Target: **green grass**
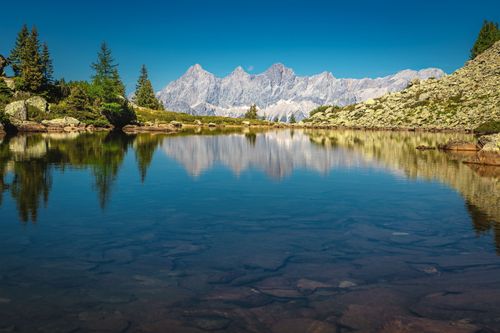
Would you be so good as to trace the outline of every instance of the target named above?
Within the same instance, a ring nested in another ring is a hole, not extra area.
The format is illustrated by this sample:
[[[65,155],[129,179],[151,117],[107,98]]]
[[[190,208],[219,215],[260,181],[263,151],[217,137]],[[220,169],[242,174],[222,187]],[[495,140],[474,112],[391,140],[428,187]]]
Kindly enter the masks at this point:
[[[235,118],[216,116],[196,116],[184,113],[165,111],[158,111],[141,108],[136,110],[137,117],[140,122],[161,122],[168,123],[172,121],[177,121],[186,124],[193,124],[197,120],[201,121],[204,124],[213,123],[219,125],[234,125],[241,126],[243,121],[247,121],[254,125],[268,125],[272,122],[262,120],[239,118]]]

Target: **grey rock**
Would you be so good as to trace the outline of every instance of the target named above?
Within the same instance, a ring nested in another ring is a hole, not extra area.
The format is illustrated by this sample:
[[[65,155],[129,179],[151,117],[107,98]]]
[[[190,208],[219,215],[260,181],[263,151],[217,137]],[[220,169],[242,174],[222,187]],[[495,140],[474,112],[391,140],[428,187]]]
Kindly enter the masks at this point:
[[[34,107],[43,112],[48,112],[49,109],[48,104],[48,103],[43,97],[39,96],[34,96],[27,99],[26,102],[27,105],[30,106]]]
[[[20,100],[22,101],[16,101],[9,104],[5,107],[5,113],[11,120],[18,121],[23,121],[27,120],[27,107],[25,101]]]

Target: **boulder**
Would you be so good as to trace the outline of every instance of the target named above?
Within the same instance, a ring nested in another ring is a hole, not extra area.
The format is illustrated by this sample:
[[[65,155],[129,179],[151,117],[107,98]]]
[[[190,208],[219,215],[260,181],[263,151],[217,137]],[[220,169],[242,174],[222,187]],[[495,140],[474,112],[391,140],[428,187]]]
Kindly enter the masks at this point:
[[[419,101],[421,102],[426,101],[430,99],[430,94],[428,93],[423,93],[419,95],[418,100]]]
[[[371,99],[367,99],[364,103],[366,105],[375,105],[376,103],[376,101],[374,99],[370,98]]]
[[[27,107],[25,101],[16,101],[6,105],[5,109],[5,113],[11,120],[16,121],[23,121],[27,120]]]
[[[41,124],[36,122],[30,121],[23,121],[15,124],[15,126],[19,132],[46,132],[47,128]]]
[[[24,102],[29,106],[30,106],[34,107],[43,112],[48,112],[49,108],[48,107],[48,102],[42,97],[38,96],[34,96],[29,98]]]
[[[209,122],[208,127],[215,127],[218,126],[214,123],[210,123]]]
[[[200,120],[196,119],[194,122],[195,125],[200,126],[202,125],[202,122]]]
[[[180,128],[182,127],[182,123],[178,121],[171,121],[170,124],[171,125],[176,128]]]
[[[249,126],[252,124],[248,121],[244,121],[241,123],[245,126]]]
[[[42,124],[48,127],[60,127],[62,128],[70,126],[75,126],[75,127],[80,125],[80,121],[78,119],[71,117],[65,117],[63,118],[57,118],[49,120],[44,120],[43,119]]]
[[[458,140],[454,140],[456,141],[451,141],[444,145],[439,145],[438,148],[442,150],[465,151],[478,151],[480,148],[475,143],[471,142],[464,141]]]
[[[478,144],[481,148],[481,151],[495,152],[500,153],[500,133],[497,133],[497,134],[481,136],[478,140]]]

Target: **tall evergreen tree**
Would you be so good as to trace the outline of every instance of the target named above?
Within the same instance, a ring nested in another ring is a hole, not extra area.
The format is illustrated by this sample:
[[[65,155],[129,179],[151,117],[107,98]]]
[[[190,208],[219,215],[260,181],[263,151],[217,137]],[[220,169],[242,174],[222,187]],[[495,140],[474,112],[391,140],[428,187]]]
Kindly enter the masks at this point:
[[[25,47],[29,37],[29,32],[28,28],[26,24],[24,24],[18,34],[16,40],[15,45],[10,54],[8,58],[12,68],[15,76],[19,76],[21,69],[21,64],[24,58],[25,58],[23,54],[25,50]]]
[[[120,78],[117,66],[112,56],[111,51],[103,41],[98,54],[97,62],[90,65],[94,70],[94,74],[92,77],[92,83],[91,88],[92,94],[100,108],[101,114],[105,116],[111,124],[118,128],[120,128],[136,120],[136,115],[133,109],[129,106],[128,101],[124,98],[125,92],[125,87]]]
[[[160,110],[163,109],[161,104],[156,97],[152,86],[151,82],[148,77],[148,73],[145,65],[142,65],[139,78],[138,79],[134,98],[134,102],[139,106],[148,108],[156,110]]]
[[[125,96],[125,88],[120,78],[118,70],[118,66],[113,59],[111,51],[105,42],[103,42],[98,53],[98,57],[97,62],[93,63],[91,66],[94,71],[94,75],[92,77],[92,84],[95,94],[105,102],[110,102],[114,101],[121,96]]]
[[[41,57],[42,66],[45,84],[50,85],[53,81],[53,64],[50,55],[47,43],[43,43]]]
[[[296,119],[293,113],[290,118],[289,122],[293,124],[294,123],[296,123]]]
[[[500,31],[498,27],[498,23],[490,22],[484,19],[483,25],[479,33],[476,41],[472,49],[471,48],[471,53],[470,58],[473,59],[490,47],[497,41],[500,40]]]
[[[40,53],[40,45],[37,28],[33,27],[30,35],[25,44],[24,49],[21,53],[21,69],[19,85],[20,85],[21,89],[31,92],[39,92],[44,84],[44,78],[42,61]]]

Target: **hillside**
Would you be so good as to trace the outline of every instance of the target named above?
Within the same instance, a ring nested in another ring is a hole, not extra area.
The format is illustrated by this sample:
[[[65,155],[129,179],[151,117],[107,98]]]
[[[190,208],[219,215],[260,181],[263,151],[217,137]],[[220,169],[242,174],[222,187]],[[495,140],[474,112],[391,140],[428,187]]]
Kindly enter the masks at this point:
[[[389,93],[377,99],[370,99],[365,102],[341,108],[329,108],[322,112],[318,112],[303,121],[307,124],[314,126],[334,127],[338,126],[372,128],[410,128],[471,130],[483,123],[500,120],[500,41],[496,43],[473,60],[467,62],[464,67],[451,74],[440,79],[430,79],[423,81],[413,80],[407,88],[401,92]]]

